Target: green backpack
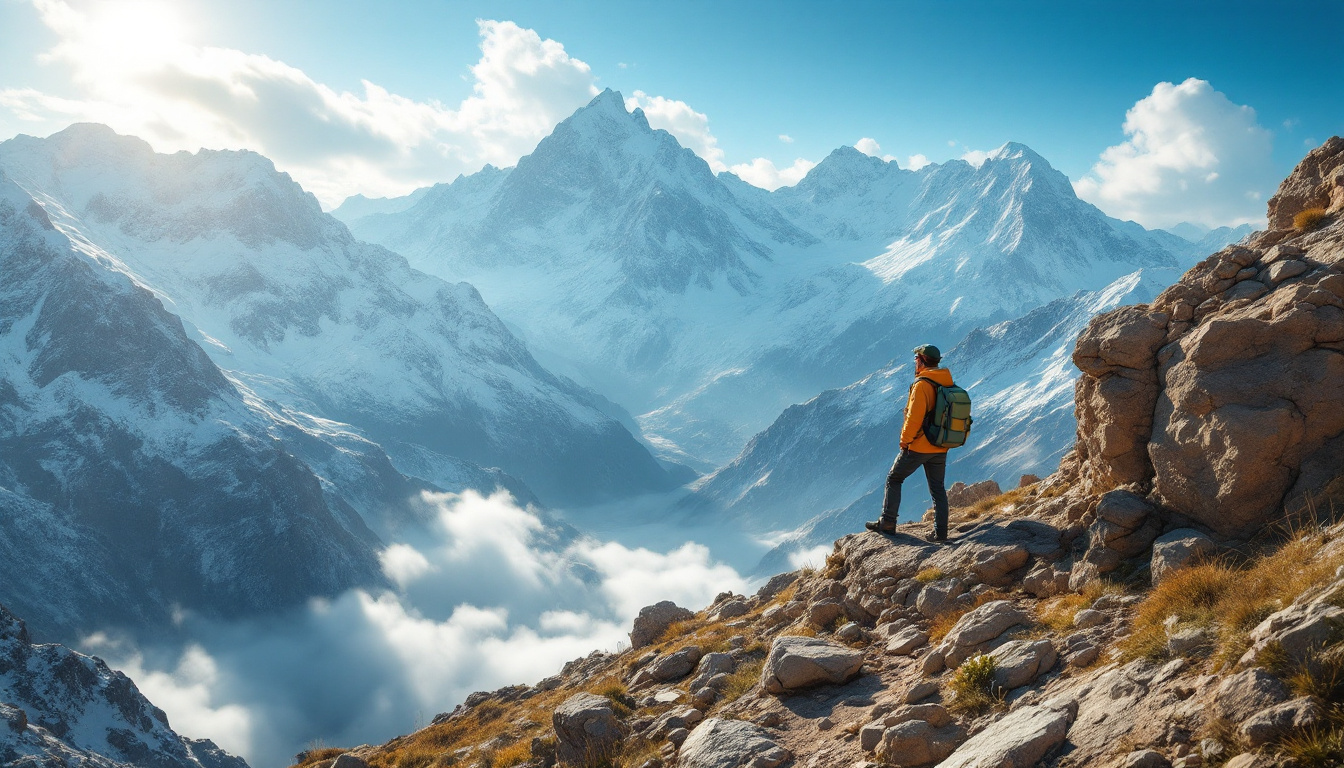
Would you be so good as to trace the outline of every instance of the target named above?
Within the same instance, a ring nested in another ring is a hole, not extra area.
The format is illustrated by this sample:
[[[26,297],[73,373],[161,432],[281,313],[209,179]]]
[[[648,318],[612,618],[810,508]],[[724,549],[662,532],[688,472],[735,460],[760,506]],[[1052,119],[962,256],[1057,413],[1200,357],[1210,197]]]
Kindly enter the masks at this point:
[[[946,448],[961,447],[966,441],[973,421],[971,417],[971,400],[966,390],[956,386],[944,386],[926,377],[921,376],[916,379],[927,381],[934,386],[935,398],[933,406],[926,416],[923,428],[926,437],[934,446]]]

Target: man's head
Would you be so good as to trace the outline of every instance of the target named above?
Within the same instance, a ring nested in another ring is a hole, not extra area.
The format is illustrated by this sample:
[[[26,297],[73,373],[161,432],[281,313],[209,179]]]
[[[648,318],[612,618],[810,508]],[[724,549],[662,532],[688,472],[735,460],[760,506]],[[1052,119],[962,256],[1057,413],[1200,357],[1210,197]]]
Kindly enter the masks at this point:
[[[925,367],[933,368],[939,366],[941,359],[941,352],[937,347],[931,344],[924,344],[914,348],[913,352],[916,356],[916,360]]]

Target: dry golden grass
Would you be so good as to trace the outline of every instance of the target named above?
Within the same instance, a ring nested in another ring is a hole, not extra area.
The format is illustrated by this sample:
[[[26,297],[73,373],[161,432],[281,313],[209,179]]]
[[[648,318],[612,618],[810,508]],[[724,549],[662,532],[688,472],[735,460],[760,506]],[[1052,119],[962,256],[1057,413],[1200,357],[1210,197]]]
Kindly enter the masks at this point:
[[[1073,631],[1073,616],[1079,611],[1089,607],[1109,589],[1117,589],[1095,579],[1087,585],[1082,593],[1067,593],[1057,597],[1041,600],[1036,607],[1037,620],[1054,633],[1066,634]]]
[[[837,578],[843,575],[846,566],[844,553],[837,551],[833,551],[826,559],[822,575],[827,578]]]
[[[1295,229],[1302,231],[1309,231],[1321,226],[1327,215],[1325,209],[1321,208],[1310,208],[1302,211],[1295,215],[1293,221]]]
[[[303,760],[295,765],[295,768],[312,765],[327,760],[332,759],[350,750],[342,748],[325,748],[316,746],[306,750],[303,754]]]
[[[915,580],[923,584],[927,584],[940,579],[944,578],[946,574],[939,568],[935,567],[931,567],[920,570],[915,576]]]
[[[1336,723],[1293,732],[1276,745],[1279,751],[1286,756],[1295,760],[1295,764],[1305,768],[1337,768],[1344,763],[1344,728]]]
[[[1214,630],[1219,638],[1214,657],[1218,662],[1236,659],[1246,649],[1248,631],[1270,614],[1288,605],[1306,591],[1328,580],[1344,556],[1321,556],[1325,538],[1317,528],[1298,530],[1277,549],[1238,561],[1228,558],[1183,569],[1167,577],[1138,607],[1133,632],[1120,646],[1126,658],[1162,659],[1168,655],[1165,622],[1174,615],[1179,627],[1201,627]]]
[[[959,512],[959,517],[968,520],[975,520],[985,516],[994,511],[1013,505],[1034,491],[1034,485],[1014,489],[994,497],[980,500],[968,507],[962,508]]]
[[[744,660],[729,677],[720,693],[720,697],[714,707],[714,711],[721,709],[751,691],[759,682],[762,669],[764,665],[764,657]]]

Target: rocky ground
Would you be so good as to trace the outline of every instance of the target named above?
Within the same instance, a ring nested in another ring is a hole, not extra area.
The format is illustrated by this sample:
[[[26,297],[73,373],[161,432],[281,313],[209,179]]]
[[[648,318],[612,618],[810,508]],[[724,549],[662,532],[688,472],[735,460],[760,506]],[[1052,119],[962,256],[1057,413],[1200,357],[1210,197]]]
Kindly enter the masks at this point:
[[[1034,766],[1319,766],[1344,764],[1344,530],[1334,506],[1344,499],[1344,141],[1337,137],[1309,155],[1269,203],[1270,230],[1207,258],[1154,302],[1100,315],[1078,339],[1078,444],[1053,476],[1008,492],[962,492],[949,545],[926,543],[927,522],[901,526],[894,536],[858,533],[839,539],[823,570],[778,575],[752,597],[724,594],[698,614],[664,603],[646,609],[635,622],[628,651],[579,658],[542,683],[476,694],[425,729],[382,745],[301,754],[300,764],[317,766],[568,765],[704,768],[886,765],[1005,768]]]

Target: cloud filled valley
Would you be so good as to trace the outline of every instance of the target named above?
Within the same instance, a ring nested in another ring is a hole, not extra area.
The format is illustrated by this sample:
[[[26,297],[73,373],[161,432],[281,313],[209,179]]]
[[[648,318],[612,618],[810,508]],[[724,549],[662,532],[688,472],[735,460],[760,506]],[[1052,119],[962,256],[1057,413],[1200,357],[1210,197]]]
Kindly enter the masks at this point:
[[[185,613],[179,617],[187,643],[158,644],[115,633],[91,634],[78,647],[129,673],[146,695],[169,713],[173,727],[184,735],[209,738],[257,766],[283,766],[303,745],[377,742],[419,726],[456,705],[471,692],[536,681],[556,673],[564,663],[597,650],[614,651],[627,644],[630,623],[641,607],[666,598],[688,606],[705,606],[720,591],[744,592],[748,583],[731,567],[716,561],[705,546],[689,542],[663,552],[584,537],[558,547],[539,516],[502,493],[488,496],[470,492],[459,495],[432,494],[422,499],[433,522],[415,538],[383,549],[383,566],[399,588],[382,591],[353,590],[263,619],[224,623]]]

